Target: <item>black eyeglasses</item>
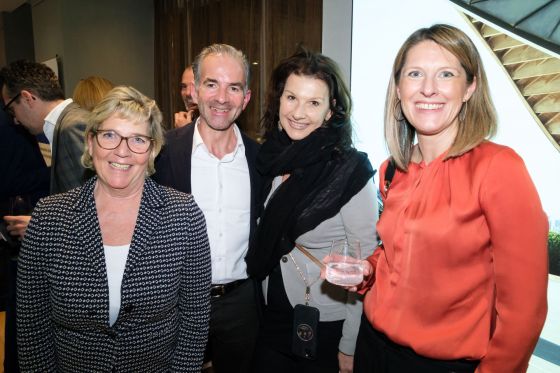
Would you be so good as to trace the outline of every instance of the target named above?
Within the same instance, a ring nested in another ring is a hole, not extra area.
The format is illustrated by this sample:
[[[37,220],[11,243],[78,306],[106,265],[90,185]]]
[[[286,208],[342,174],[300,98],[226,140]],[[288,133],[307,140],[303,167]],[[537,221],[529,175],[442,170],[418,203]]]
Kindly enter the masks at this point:
[[[128,137],[122,136],[116,132],[112,130],[97,130],[95,133],[95,137],[97,142],[100,147],[107,150],[111,150],[115,149],[120,146],[121,142],[125,140],[129,150],[135,153],[140,154],[146,153],[149,150],[154,139],[147,136],[140,135],[136,135]]]
[[[15,101],[21,96],[21,92],[20,92],[11,99],[3,108],[3,110],[7,113],[12,116],[14,116],[14,112],[12,107],[11,109],[10,107],[14,101]]]

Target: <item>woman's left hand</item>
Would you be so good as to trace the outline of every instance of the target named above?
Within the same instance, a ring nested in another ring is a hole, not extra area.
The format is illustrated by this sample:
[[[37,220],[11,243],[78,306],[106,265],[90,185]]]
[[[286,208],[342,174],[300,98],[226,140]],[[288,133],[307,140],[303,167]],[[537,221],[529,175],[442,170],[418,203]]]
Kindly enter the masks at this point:
[[[354,359],[353,355],[347,355],[341,352],[338,352],[339,369],[339,373],[352,373],[353,371],[353,365]]]

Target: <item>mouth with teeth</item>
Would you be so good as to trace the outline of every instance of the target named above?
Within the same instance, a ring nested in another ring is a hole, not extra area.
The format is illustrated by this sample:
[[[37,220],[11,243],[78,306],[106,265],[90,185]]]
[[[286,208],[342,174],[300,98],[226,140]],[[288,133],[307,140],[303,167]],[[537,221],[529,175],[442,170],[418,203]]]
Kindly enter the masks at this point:
[[[212,111],[213,111],[218,114],[224,114],[228,113],[230,109],[228,108],[211,107]]]
[[[428,110],[436,110],[441,109],[444,105],[440,103],[418,103],[415,105],[417,109]]]
[[[307,124],[305,123],[299,123],[292,120],[288,120],[290,127],[291,127],[297,130],[303,130],[307,128]]]
[[[130,168],[130,165],[121,164],[114,162],[110,162],[110,165],[115,168],[121,170],[126,170]]]

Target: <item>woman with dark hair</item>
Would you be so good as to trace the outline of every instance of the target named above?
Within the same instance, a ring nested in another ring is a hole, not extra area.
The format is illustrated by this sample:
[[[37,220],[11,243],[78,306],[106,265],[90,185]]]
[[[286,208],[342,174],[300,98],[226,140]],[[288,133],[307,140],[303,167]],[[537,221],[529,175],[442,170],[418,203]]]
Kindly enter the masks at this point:
[[[496,118],[482,62],[474,45],[465,33],[454,27],[440,24],[417,30],[407,39],[396,56],[387,93],[385,124],[385,137],[392,157],[381,166],[380,184],[387,185],[382,192],[385,207],[377,227],[383,243],[364,264],[365,281],[360,288],[364,293],[364,315],[356,348],[355,371],[360,373],[443,372],[525,372],[546,316],[547,260],[547,241],[548,223],[535,188],[521,158],[510,148],[487,141],[496,129]]]
[[[351,112],[351,97],[337,66],[330,58],[317,53],[300,51],[278,64],[272,75],[263,124],[266,141],[262,146],[257,159],[257,168],[263,176],[264,184],[262,202],[264,207],[256,234],[247,255],[248,274],[264,280],[263,287],[265,302],[264,318],[257,344],[255,372],[351,372],[356,338],[362,304],[356,295],[320,279],[320,267],[296,245],[319,260],[328,255],[333,241],[344,239],[360,242],[364,256],[371,254],[376,244],[375,224],[377,213],[376,195],[372,179],[374,172],[365,154],[357,151],[352,147],[350,116]],[[312,325],[316,320],[317,326],[306,331],[296,330],[298,325]]]

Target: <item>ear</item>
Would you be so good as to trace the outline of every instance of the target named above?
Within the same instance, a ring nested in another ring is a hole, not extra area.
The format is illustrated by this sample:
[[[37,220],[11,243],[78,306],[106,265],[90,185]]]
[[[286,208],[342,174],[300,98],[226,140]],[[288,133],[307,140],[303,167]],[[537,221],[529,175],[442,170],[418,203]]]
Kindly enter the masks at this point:
[[[463,99],[464,101],[465,102],[469,100],[473,94],[476,89],[477,85],[477,81],[475,76],[473,79],[473,82],[468,86],[465,94]]]
[[[22,90],[21,93],[21,100],[26,103],[28,104],[26,105],[32,106],[34,105],[36,98],[32,93],[27,90]]]
[[[248,89],[244,97],[243,105],[243,109],[244,111],[246,107],[250,100],[251,96],[251,91],[252,90]]]
[[[400,90],[398,86],[397,85],[396,90],[397,96],[400,101],[401,99]]]
[[[92,156],[93,138],[93,134],[91,133],[90,132],[87,138],[88,149],[88,153],[91,157]]]

